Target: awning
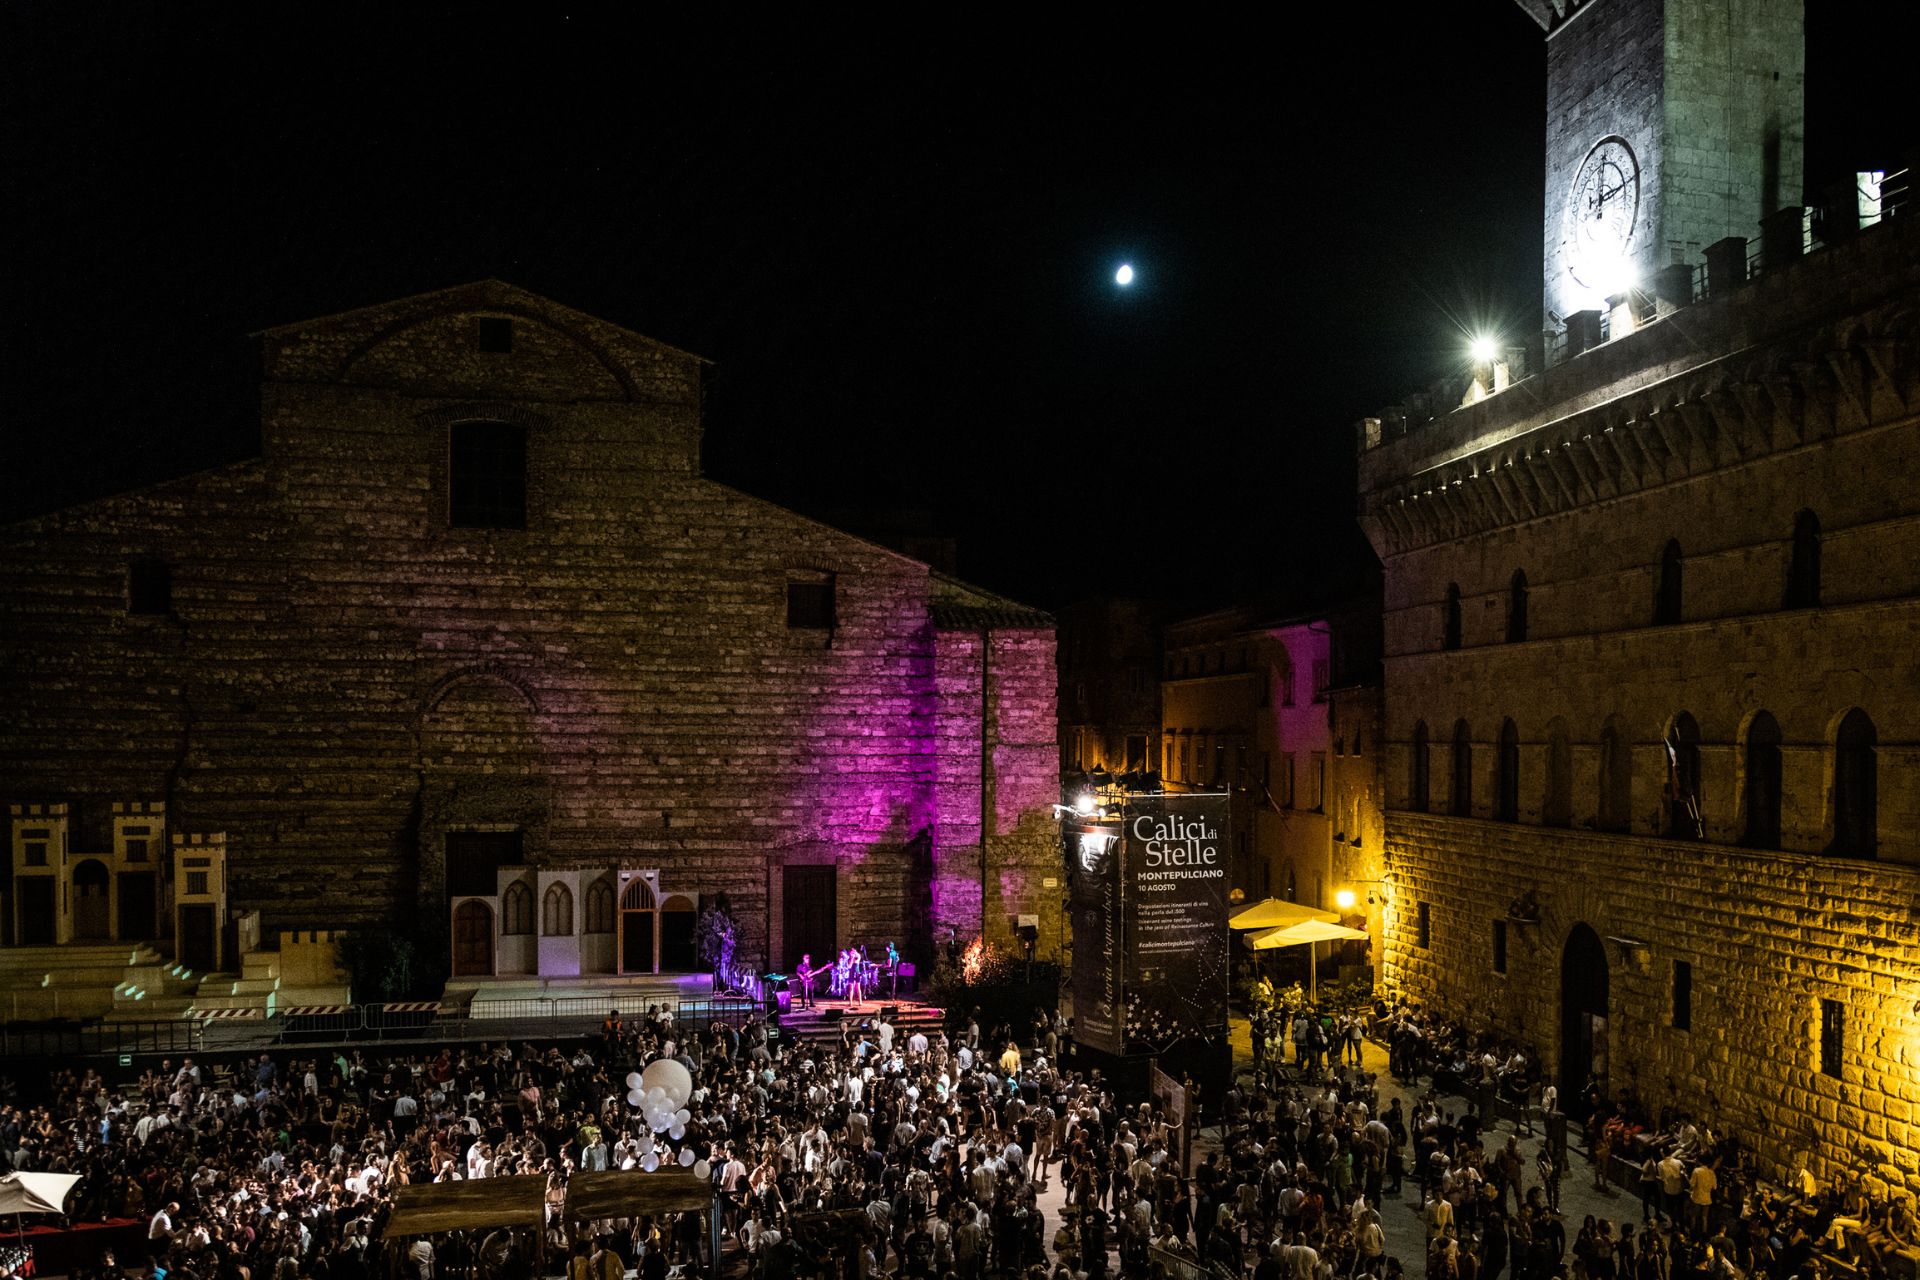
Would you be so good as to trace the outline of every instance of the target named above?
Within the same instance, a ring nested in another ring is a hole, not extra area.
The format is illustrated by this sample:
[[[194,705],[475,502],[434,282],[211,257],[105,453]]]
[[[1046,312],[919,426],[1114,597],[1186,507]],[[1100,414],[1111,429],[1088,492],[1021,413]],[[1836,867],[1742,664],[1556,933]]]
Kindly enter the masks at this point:
[[[510,1226],[544,1226],[546,1178],[540,1174],[400,1186],[395,1190],[393,1210],[384,1232],[389,1238],[431,1235],[457,1230]]]
[[[1284,927],[1271,929],[1252,936],[1248,941],[1254,950],[1264,950],[1329,941],[1366,939],[1371,936],[1366,932],[1326,921],[1315,919]]]
[[[641,1170],[574,1172],[567,1183],[566,1215],[571,1222],[655,1216],[675,1212],[710,1210],[714,1200],[713,1182],[684,1170],[661,1170],[649,1173]]]
[[[1249,930],[1283,928],[1312,920],[1335,922],[1339,919],[1336,912],[1311,908],[1300,904],[1272,898],[1268,898],[1239,912],[1230,917],[1230,926],[1236,930]]]
[[[0,1178],[0,1214],[47,1213],[64,1215],[66,1199],[81,1175],[43,1172],[15,1172]]]

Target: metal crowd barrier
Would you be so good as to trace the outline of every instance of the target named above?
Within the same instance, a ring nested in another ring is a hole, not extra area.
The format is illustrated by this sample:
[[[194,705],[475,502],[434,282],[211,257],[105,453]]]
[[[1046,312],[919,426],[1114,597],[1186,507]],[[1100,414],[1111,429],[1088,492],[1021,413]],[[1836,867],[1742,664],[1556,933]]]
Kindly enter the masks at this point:
[[[53,1058],[144,1052],[193,1052],[203,1049],[202,1025],[196,1021],[103,1021],[83,1023],[0,1024],[0,1056],[35,1056]]]

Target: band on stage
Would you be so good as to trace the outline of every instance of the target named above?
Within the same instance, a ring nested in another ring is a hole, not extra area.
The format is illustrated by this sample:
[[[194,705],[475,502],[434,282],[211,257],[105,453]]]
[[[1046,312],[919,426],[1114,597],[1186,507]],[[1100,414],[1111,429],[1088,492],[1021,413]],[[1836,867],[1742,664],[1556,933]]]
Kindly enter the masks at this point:
[[[872,959],[865,944],[841,951],[831,964],[815,965],[810,954],[803,954],[795,976],[798,989],[798,1002],[801,1007],[812,1007],[815,1001],[815,982],[826,981],[827,998],[858,1004],[871,997],[876,999],[883,991],[890,996],[897,996],[900,959],[895,943],[888,941],[883,959]]]

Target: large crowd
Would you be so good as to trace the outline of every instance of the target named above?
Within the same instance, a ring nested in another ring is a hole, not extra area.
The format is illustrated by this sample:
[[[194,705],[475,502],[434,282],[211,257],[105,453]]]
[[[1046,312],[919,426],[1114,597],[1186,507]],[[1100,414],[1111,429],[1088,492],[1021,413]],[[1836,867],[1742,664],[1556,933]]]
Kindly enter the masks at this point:
[[[1898,1240],[1916,1240],[1911,1212],[1822,1197],[1809,1182],[1781,1194],[1759,1184],[1731,1145],[1689,1122],[1635,1147],[1646,1154],[1616,1222],[1560,1214],[1568,1159],[1551,1140],[1529,1159],[1518,1145],[1536,1120],[1539,1074],[1527,1050],[1384,1005],[1350,1018],[1265,1014],[1255,1028],[1255,1068],[1204,1107],[1209,1137],[1197,1159],[1182,1148],[1187,1136],[1158,1105],[1117,1097],[1094,1070],[1075,1070],[1064,1024],[1048,1010],[1017,1030],[960,1017],[944,1032],[897,1032],[883,1017],[843,1023],[837,1041],[786,1044],[759,1024],[680,1029],[662,1012],[562,1045],[482,1045],[376,1057],[358,1051],[265,1056],[218,1074],[191,1059],[161,1064],[130,1098],[91,1071],[55,1073],[46,1103],[0,1109],[0,1159],[12,1167],[77,1173],[71,1216],[139,1222],[144,1256],[102,1257],[98,1273],[182,1280],[348,1280],[459,1275],[482,1244],[480,1235],[390,1241],[383,1230],[398,1186],[529,1173],[547,1179],[546,1270],[577,1280],[660,1279],[707,1256],[703,1214],[570,1225],[561,1209],[573,1171],[640,1167],[650,1146],[628,1100],[627,1074],[663,1056],[679,1060],[694,1080],[683,1141],[705,1160],[719,1197],[727,1271],[763,1280],[819,1275],[916,1280],[1101,1280],[1164,1273],[1276,1280],[1398,1280],[1412,1258],[1430,1280],[1701,1280],[1792,1280],[1841,1263],[1857,1275],[1899,1270]],[[509,1280],[535,1272],[533,1240],[500,1238],[489,1272]],[[1628,1138],[1628,1112],[1597,1097],[1586,1151]],[[1366,1034],[1387,1041],[1396,1090],[1361,1066]],[[1492,1114],[1503,1080],[1522,1101]],[[1597,1185],[1607,1183],[1606,1158],[1586,1163]],[[1464,1098],[1435,1089],[1435,1078],[1466,1087]]]

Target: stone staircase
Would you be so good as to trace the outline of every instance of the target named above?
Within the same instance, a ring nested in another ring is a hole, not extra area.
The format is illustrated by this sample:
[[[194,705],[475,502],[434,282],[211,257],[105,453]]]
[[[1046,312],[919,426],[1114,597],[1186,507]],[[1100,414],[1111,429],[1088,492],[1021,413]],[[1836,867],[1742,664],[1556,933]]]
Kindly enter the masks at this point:
[[[123,1001],[135,1005],[151,995],[157,999],[156,1008],[192,991],[196,983],[191,972],[171,963],[149,943],[90,942],[0,949],[0,1015],[9,1020],[82,1019],[106,1016]],[[149,1016],[168,1017],[168,1012]]]
[[[923,1030],[931,1039],[944,1025],[945,1011],[938,1006],[906,1000],[882,1002],[868,1002],[857,1011],[851,1011],[831,1002],[812,1009],[793,1009],[780,1015],[780,1028],[790,1044],[838,1043],[842,1027],[850,1022],[856,1025],[873,1021],[884,1011],[895,1030],[894,1044],[900,1045],[917,1030]]]

